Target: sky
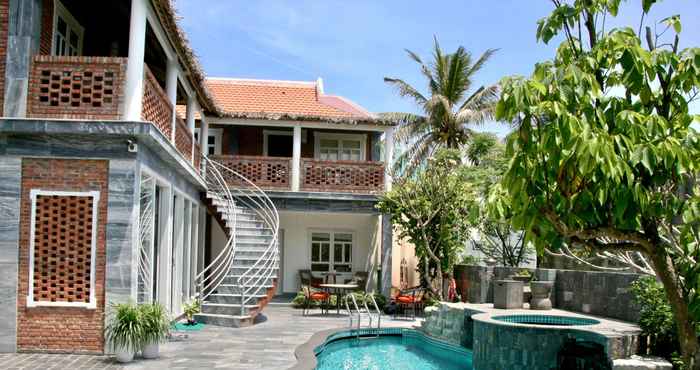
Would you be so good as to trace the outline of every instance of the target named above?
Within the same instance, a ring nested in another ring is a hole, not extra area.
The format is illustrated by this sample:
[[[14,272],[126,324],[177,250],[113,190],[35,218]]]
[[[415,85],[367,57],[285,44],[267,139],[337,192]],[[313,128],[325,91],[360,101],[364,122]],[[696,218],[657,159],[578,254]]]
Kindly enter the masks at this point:
[[[474,86],[494,84],[507,75],[530,75],[535,63],[552,58],[559,41],[555,40],[548,45],[538,43],[535,37],[537,21],[551,12],[553,6],[549,0],[453,0],[448,1],[338,0],[177,0],[176,4],[183,27],[208,76],[265,79],[314,81],[321,76],[326,94],[341,95],[354,101],[373,112],[415,112],[417,108],[411,101],[399,97],[394,90],[383,81],[384,76],[401,78],[423,91],[428,90],[416,63],[408,58],[404,49],[410,49],[428,60],[432,49],[433,37],[437,37],[443,49],[449,53],[462,45],[476,57],[491,47],[499,50],[474,79]],[[655,6],[644,23],[653,25],[668,16],[680,13],[683,24],[681,47],[700,46],[700,0],[664,0]],[[623,25],[639,25],[641,0],[627,0],[616,20],[608,20],[609,27]],[[487,123],[478,129],[504,136],[508,127],[495,123]],[[700,115],[700,102],[690,109]]]

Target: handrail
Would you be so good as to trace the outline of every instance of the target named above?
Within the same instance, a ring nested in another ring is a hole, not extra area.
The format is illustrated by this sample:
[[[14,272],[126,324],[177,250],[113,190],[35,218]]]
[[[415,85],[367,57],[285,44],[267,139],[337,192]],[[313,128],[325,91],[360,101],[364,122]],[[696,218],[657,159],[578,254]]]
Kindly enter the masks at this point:
[[[381,326],[381,310],[379,309],[373,294],[371,293],[370,293],[365,295],[365,304],[366,306],[367,297],[369,297],[370,298],[377,313],[377,328],[379,329]]]
[[[349,320],[349,324],[348,327],[351,328],[352,328],[352,324],[353,320],[352,317],[352,313],[349,306],[348,301],[348,295],[347,295],[343,297],[345,306],[348,316]]]
[[[352,299],[353,304],[357,312],[357,321],[358,319],[357,325],[357,329],[359,330],[361,325],[361,312],[357,304],[354,294],[350,293],[347,295],[350,296]],[[359,336],[359,331],[358,333]]]
[[[209,281],[208,285],[204,286],[200,283],[200,297],[205,298],[217,287],[229,271],[235,257],[236,247],[235,237],[237,233],[236,229],[237,208],[247,208],[253,211],[262,222],[263,226],[272,230],[272,237],[259,258],[238,277],[235,284],[241,296],[241,315],[245,315],[245,308],[248,302],[255,298],[255,292],[277,272],[279,215],[273,201],[267,196],[265,192],[248,179],[230,168],[214,160],[204,157],[206,169],[205,177],[210,192],[217,195],[227,208],[227,213],[233,215],[234,221],[229,241],[226,246],[212,263],[198,275],[198,281],[204,281],[207,270],[213,269],[208,275]],[[232,191],[226,179],[233,177],[240,180],[243,186]]]

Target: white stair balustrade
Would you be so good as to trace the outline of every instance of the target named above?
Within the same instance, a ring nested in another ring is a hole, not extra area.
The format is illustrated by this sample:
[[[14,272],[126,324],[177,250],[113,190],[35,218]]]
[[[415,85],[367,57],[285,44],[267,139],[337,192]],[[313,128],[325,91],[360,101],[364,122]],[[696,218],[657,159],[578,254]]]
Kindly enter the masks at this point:
[[[202,303],[202,312],[195,317],[199,321],[211,324],[236,327],[250,325],[274,292],[279,268],[278,234],[279,226],[279,214],[274,204],[262,190],[243,176],[223,165],[205,157],[204,162],[206,167],[207,199],[224,224],[228,239],[226,244],[219,254],[196,276],[197,288],[196,298]],[[248,185],[231,187],[231,183]]]

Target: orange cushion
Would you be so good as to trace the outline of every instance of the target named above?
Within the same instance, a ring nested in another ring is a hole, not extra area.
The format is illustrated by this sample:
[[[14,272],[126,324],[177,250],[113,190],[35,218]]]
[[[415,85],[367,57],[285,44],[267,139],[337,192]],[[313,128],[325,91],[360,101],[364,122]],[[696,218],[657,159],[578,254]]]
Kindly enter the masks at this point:
[[[399,302],[402,303],[413,303],[414,301],[414,297],[410,296],[399,296],[395,299]]]
[[[329,293],[323,292],[315,292],[311,294],[310,299],[315,300],[324,300],[328,298],[329,297]]]

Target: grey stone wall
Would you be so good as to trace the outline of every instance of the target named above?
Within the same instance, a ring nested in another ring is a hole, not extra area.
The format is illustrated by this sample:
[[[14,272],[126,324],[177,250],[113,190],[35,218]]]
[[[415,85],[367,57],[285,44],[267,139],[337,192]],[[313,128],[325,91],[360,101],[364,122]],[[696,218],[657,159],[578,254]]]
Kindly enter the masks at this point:
[[[0,157],[0,352],[16,352],[16,320],[18,273],[19,239],[19,221],[21,186],[21,159],[14,157]]]
[[[585,271],[557,270],[554,294],[557,308],[607,317],[632,322],[637,322],[639,318],[639,307],[634,303],[633,296],[630,290],[630,284],[638,279],[641,275],[630,273],[596,272]]]
[[[633,296],[630,291],[630,284],[638,279],[641,275],[630,273],[621,273],[590,271],[582,271],[547,269],[530,269],[539,281],[555,281],[551,298],[553,307],[570,311],[585,313],[632,322],[637,322],[639,318],[639,307],[633,302]],[[507,279],[522,269],[520,268],[500,267],[468,266],[466,270],[468,281],[467,301],[471,303],[493,303],[493,281]]]
[[[420,330],[432,337],[437,338],[450,343],[468,348],[471,348],[472,340],[472,334],[471,327],[474,323],[471,319],[471,313],[466,313],[464,304],[458,303],[450,303],[442,302],[437,306],[433,306],[425,308],[425,319],[421,324]],[[465,328],[466,324],[470,325],[470,331]]]

